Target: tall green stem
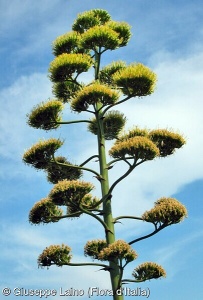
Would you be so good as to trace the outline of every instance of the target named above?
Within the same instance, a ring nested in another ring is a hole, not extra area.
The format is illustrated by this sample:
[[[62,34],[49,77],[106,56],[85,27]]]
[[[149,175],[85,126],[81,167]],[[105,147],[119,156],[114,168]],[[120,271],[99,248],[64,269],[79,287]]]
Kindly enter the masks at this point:
[[[101,108],[102,104],[97,102],[95,114],[97,122],[98,130],[97,138],[98,140],[98,145],[99,161],[100,167],[101,185],[102,197],[108,196],[109,192],[109,187],[108,168],[106,160],[105,140],[104,136],[103,117],[102,110]],[[108,228],[105,232],[107,244],[112,244],[115,240],[114,219],[113,221],[111,202],[111,195],[109,195],[103,203],[103,219]],[[120,271],[119,263],[117,259],[109,262],[109,270],[111,279],[112,289],[114,292],[113,300],[123,300],[123,295],[117,295],[116,292],[120,287],[121,289],[120,282],[120,275],[121,269]],[[99,70],[100,62],[100,53],[95,53],[95,79],[98,79]]]

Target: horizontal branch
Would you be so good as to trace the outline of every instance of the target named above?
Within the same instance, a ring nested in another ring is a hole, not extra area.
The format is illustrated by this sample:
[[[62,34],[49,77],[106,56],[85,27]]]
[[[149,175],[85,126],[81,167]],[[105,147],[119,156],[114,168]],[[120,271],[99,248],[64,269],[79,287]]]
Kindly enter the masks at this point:
[[[65,124],[69,124],[80,123],[84,123],[84,122],[88,123],[92,123],[92,121],[88,120],[76,120],[74,121],[68,121],[60,122],[56,121],[55,123],[58,124],[62,124],[60,125]]]
[[[133,283],[131,282],[138,283],[143,282],[147,280],[148,279],[144,280],[134,280],[128,279],[124,279],[123,278],[122,283],[131,283],[129,282]]]
[[[131,216],[121,216],[114,218],[113,222],[114,221],[115,224],[117,220],[124,219],[132,219],[139,220],[143,221],[143,219],[139,217]]]
[[[67,266],[71,266],[75,267],[80,266],[78,267],[83,266],[81,267],[86,266],[95,266],[103,268],[100,270],[104,270],[106,271],[110,270],[110,267],[108,265],[96,263],[65,263],[62,265]],[[55,265],[53,262],[52,265]]]

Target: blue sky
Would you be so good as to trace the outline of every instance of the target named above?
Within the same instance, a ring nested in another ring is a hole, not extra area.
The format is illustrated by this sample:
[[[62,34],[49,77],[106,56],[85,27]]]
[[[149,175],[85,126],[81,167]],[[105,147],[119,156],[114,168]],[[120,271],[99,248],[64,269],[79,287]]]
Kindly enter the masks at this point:
[[[67,289],[71,287],[86,290],[93,285],[103,288],[109,288],[108,274],[99,272],[94,268],[62,268],[38,269],[36,261],[38,256],[47,245],[65,243],[72,247],[74,256],[73,261],[85,261],[83,254],[83,246],[88,239],[103,238],[103,234],[99,225],[86,217],[70,221],[62,220],[56,224],[41,226],[31,226],[28,222],[29,211],[35,202],[47,196],[53,185],[47,183],[44,172],[38,172],[22,163],[23,152],[42,137],[61,137],[66,139],[60,154],[65,155],[72,161],[79,163],[94,153],[96,142],[94,137],[81,125],[67,127],[48,133],[28,127],[26,123],[26,114],[38,103],[52,97],[51,86],[47,74],[49,64],[53,57],[51,50],[51,43],[57,36],[69,31],[78,13],[95,8],[102,8],[108,10],[114,20],[127,21],[132,27],[132,37],[127,47],[104,54],[103,65],[115,60],[121,59],[127,62],[140,62],[150,67],[158,76],[157,87],[154,94],[141,100],[133,99],[119,108],[127,117],[127,130],[134,125],[151,128],[171,128],[185,135],[187,143],[183,148],[170,157],[149,162],[139,167],[115,190],[113,207],[115,216],[125,213],[140,215],[147,209],[151,208],[156,200],[162,196],[175,197],[188,208],[188,218],[180,224],[169,227],[155,236],[134,246],[139,255],[138,259],[127,268],[125,277],[130,277],[134,267],[145,261],[154,261],[163,265],[167,273],[167,278],[143,283],[139,285],[128,285],[132,288],[150,288],[150,300],[162,299],[167,300],[193,299],[201,300],[203,293],[202,281],[203,223],[202,203],[203,187],[203,158],[202,154],[203,142],[202,136],[203,128],[202,116],[203,110],[203,10],[202,1],[126,0],[97,0],[46,0],[40,1],[22,0],[0,0],[0,70],[1,74],[0,81],[0,179],[1,183],[0,242],[1,251],[0,262],[0,287],[40,289]],[[139,223],[125,222],[117,226],[117,238],[124,238],[128,241],[137,236],[145,234],[151,230]],[[113,180],[122,170],[123,166],[114,168],[109,179]],[[70,113],[67,106],[63,119],[74,119],[77,115]],[[91,175],[85,173],[84,180],[91,180],[98,187]],[[14,295],[7,298],[13,299]]]

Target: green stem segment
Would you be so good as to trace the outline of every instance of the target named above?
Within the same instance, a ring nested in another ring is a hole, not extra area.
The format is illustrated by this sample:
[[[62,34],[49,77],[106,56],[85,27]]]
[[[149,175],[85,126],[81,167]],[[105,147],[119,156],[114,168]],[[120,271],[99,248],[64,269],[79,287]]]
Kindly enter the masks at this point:
[[[100,182],[101,186],[102,196],[105,200],[103,203],[103,220],[109,230],[105,230],[107,245],[112,244],[115,240],[114,222],[112,214],[111,199],[111,194],[109,194],[109,185],[108,170],[108,166],[106,160],[105,140],[104,135],[103,121],[102,104],[98,102],[95,107],[95,114],[97,122],[98,130],[97,138],[98,140],[98,149],[100,169],[100,175],[102,179]],[[114,293],[113,300],[123,300],[123,295],[116,295],[116,291],[121,288],[120,283],[121,285],[121,271],[117,259],[113,259],[115,260],[109,262],[109,270],[111,279],[112,289]],[[98,78],[100,62],[100,58],[101,54],[99,53],[95,53],[95,79],[97,80]]]

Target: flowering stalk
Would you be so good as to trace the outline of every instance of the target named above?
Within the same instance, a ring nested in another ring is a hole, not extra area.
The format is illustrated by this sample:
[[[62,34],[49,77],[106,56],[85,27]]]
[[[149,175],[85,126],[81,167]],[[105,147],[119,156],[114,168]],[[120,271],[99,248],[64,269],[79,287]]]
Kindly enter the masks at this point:
[[[63,156],[55,156],[55,152],[65,143],[59,139],[51,138],[47,140],[41,140],[26,151],[23,157],[23,161],[38,170],[44,170],[47,174],[47,180],[54,185],[47,198],[43,198],[34,205],[29,214],[29,222],[36,225],[43,223],[57,222],[63,219],[78,218],[83,214],[90,216],[103,227],[105,239],[92,240],[87,242],[84,248],[84,255],[98,260],[107,262],[106,264],[98,263],[72,263],[71,248],[67,245],[52,245],[43,250],[38,259],[39,267],[62,266],[95,266],[109,272],[114,300],[123,300],[125,295],[120,295],[122,290],[122,283],[137,282],[165,277],[166,273],[162,267],[152,262],[146,262],[135,268],[132,274],[134,279],[123,279],[124,269],[131,262],[137,258],[137,253],[130,246],[139,241],[152,236],[166,227],[181,222],[187,215],[186,208],[174,198],[163,197],[156,201],[154,208],[146,212],[140,217],[123,215],[113,218],[112,211],[112,200],[114,188],[123,180],[138,166],[147,161],[173,154],[175,150],[182,147],[186,142],[180,134],[163,129],[149,130],[136,127],[126,133],[121,133],[126,121],[124,114],[113,108],[135,97],[142,97],[150,95],[154,90],[157,76],[147,67],[139,63],[127,65],[121,61],[114,62],[101,69],[101,56],[108,50],[113,50],[127,45],[131,35],[129,25],[124,22],[113,21],[106,10],[94,9],[79,15],[72,27],[72,31],[57,38],[53,44],[53,52],[55,59],[51,62],[49,70],[50,78],[53,83],[53,93],[57,98],[42,103],[34,108],[28,116],[28,124],[35,128],[47,130],[57,129],[61,125],[67,125],[81,123],[88,123],[88,131],[97,136],[97,153],[79,164],[72,164]],[[115,227],[121,218],[153,223],[155,230],[151,233],[128,242],[121,240],[116,240]],[[94,118],[69,121],[62,120],[61,113],[65,103],[69,103],[72,110],[78,113],[90,113]],[[94,198],[90,193],[94,188],[92,183],[79,180],[84,171],[93,173],[95,178],[99,181],[101,190],[101,199]],[[110,185],[109,179],[109,173],[113,166],[121,161],[127,164],[127,170]],[[88,71],[92,66],[95,71],[93,80],[88,84],[80,83],[78,79],[80,74]],[[106,140],[112,140],[116,140],[108,153],[113,159],[107,162]],[[94,158],[99,163],[99,172],[87,166]],[[66,213],[60,207],[65,207]]]

